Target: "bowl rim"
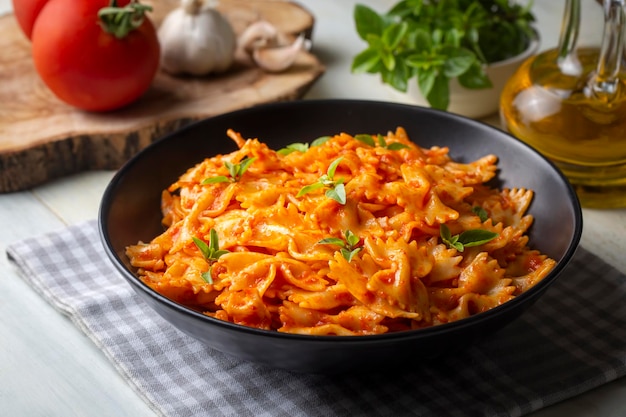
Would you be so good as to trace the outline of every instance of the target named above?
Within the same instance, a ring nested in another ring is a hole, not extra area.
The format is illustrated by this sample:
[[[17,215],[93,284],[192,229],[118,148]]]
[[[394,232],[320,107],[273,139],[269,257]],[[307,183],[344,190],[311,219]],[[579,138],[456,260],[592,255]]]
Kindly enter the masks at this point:
[[[100,203],[98,215],[98,232],[106,254],[115,268],[133,287],[152,299],[179,313],[215,326],[242,333],[269,338],[276,338],[286,341],[305,341],[313,343],[334,343],[338,341],[349,344],[375,343],[427,337],[433,334],[447,333],[454,330],[471,327],[480,322],[487,322],[500,315],[518,308],[520,304],[533,303],[561,274],[570,262],[579,246],[582,235],[583,225],[582,207],[573,186],[556,165],[534,148],[505,131],[499,129],[483,121],[444,111],[415,105],[377,100],[332,98],[333,99],[313,99],[268,103],[236,110],[193,122],[161,137],[138,152],[124,163],[114,175],[105,189]],[[329,103],[346,105],[359,104],[387,107],[411,108],[418,112],[433,113],[456,119],[463,123],[473,124],[495,130],[499,134],[507,136],[541,159],[552,169],[566,190],[574,215],[574,225],[572,237],[561,259],[547,276],[531,288],[514,298],[488,310],[456,321],[417,329],[380,334],[351,336],[294,334],[256,328],[225,321],[209,316],[170,299],[148,286],[127,268],[112,247],[112,243],[108,231],[108,208],[107,203],[122,180],[125,172],[138,160],[155,148],[184,131],[194,129],[198,125],[214,119],[263,111],[275,110],[285,106],[309,106]]]

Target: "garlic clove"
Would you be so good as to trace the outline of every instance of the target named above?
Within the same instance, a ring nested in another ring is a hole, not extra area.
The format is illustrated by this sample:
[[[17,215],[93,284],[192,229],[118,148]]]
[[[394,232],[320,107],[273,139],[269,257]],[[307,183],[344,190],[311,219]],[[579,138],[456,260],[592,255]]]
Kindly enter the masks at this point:
[[[300,51],[310,49],[310,43],[305,38],[302,33],[292,44],[284,46],[266,47],[257,48],[253,50],[252,55],[254,62],[261,68],[270,72],[281,72],[293,65]]]
[[[258,49],[263,48],[271,48],[289,45],[291,42],[290,38],[280,31],[270,22],[263,20],[259,20],[249,25],[239,36],[237,40],[237,47],[235,53],[235,59],[239,62],[249,65],[254,65],[253,52]]]
[[[278,30],[269,22],[262,20],[253,23],[246,28],[238,38],[237,42],[238,46],[238,49],[249,52],[253,51],[256,48],[266,46],[274,41],[278,36]]]

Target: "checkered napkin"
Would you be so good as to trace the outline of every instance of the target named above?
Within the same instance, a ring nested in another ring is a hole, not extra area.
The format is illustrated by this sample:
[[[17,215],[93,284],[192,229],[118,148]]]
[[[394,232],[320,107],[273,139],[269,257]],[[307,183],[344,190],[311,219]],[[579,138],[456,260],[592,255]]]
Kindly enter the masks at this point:
[[[512,324],[457,355],[434,360],[427,364],[410,364],[395,373],[333,376],[298,374],[245,362],[213,350],[176,330],[145,305],[112,267],[101,246],[95,221],[90,221],[39,237],[23,240],[9,246],[7,252],[25,280],[58,310],[67,315],[98,345],[133,389],[160,415],[169,417],[224,416],[422,416],[520,416],[576,395],[626,375],[626,277],[581,247],[568,268],[540,300]]]

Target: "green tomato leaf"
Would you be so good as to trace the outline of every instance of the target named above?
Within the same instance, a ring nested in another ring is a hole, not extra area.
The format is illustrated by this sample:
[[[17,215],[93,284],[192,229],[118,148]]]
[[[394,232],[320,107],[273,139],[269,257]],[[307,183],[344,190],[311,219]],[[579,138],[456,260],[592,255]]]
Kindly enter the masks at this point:
[[[116,2],[111,2],[111,6],[102,8],[98,12],[99,23],[105,32],[110,33],[118,39],[123,39],[127,37],[129,33],[138,28],[143,23],[145,16],[145,12],[153,10],[151,6],[139,4],[138,2],[131,2],[124,7],[117,6]]]

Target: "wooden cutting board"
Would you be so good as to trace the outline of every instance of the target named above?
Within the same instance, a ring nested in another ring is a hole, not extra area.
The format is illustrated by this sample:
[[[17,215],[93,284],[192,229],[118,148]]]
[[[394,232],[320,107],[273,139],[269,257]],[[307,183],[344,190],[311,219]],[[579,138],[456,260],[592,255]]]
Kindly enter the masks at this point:
[[[223,75],[194,78],[175,77],[159,72],[148,92],[136,102],[126,108],[107,113],[92,113],[81,111],[63,103],[52,94],[37,76],[32,61],[29,43],[19,29],[13,15],[0,16],[0,194],[27,189],[53,179],[87,170],[116,169],[137,152],[160,137],[196,120],[264,103],[299,99],[324,72],[324,65],[311,53],[302,52],[293,67],[282,73],[274,74],[265,72],[256,67],[239,65]],[[277,0],[221,0],[219,7],[238,33],[255,20],[262,19],[270,21],[284,32],[295,35],[304,31],[310,39],[315,19],[306,9],[295,3]],[[144,3],[153,5],[154,11],[150,16],[157,26],[167,12],[178,5],[178,0],[156,0]]]

